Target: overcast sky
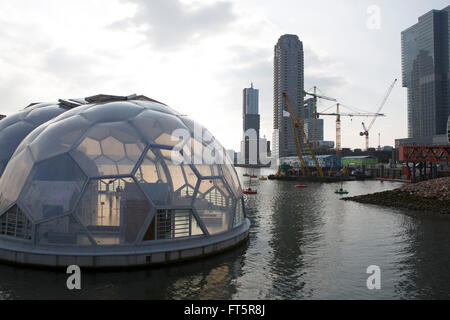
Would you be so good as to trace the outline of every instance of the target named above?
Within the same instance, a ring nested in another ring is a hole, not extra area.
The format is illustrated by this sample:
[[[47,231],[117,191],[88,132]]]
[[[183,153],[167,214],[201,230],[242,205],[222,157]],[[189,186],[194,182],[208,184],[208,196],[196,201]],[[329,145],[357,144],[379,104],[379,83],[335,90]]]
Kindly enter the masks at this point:
[[[288,0],[221,0],[76,0],[0,0],[0,113],[11,114],[32,102],[91,96],[100,93],[121,95],[142,94],[163,102],[205,125],[227,149],[238,149],[242,134],[242,90],[252,82],[260,91],[261,132],[272,140],[273,85],[273,48],[280,36],[287,33],[298,35],[305,48],[305,90],[317,85],[325,95],[336,98],[342,104],[374,112],[387,89],[396,77],[399,81],[383,110],[388,117],[377,119],[372,130],[371,146],[377,146],[380,131],[382,145],[394,145],[394,139],[407,137],[407,124],[406,89],[401,87],[401,67],[400,32],[416,23],[419,16],[433,9],[441,9],[448,5],[448,0],[383,0],[326,0],[310,1]],[[343,147],[364,147],[364,139],[359,136],[364,118],[344,119],[342,125]],[[325,117],[325,140],[335,140],[335,117]],[[328,100],[319,104],[319,111],[333,105]]]

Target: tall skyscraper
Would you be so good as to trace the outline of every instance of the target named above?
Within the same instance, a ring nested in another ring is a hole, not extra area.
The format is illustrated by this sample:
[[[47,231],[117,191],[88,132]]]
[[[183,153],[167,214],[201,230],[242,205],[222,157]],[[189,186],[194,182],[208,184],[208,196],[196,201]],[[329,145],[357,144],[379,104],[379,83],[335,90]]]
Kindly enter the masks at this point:
[[[259,162],[260,119],[259,110],[259,90],[254,88],[252,83],[250,88],[245,88],[243,91],[243,127],[244,135],[242,143],[241,152],[245,160],[245,164],[258,164]]]
[[[293,107],[299,117],[303,106],[304,96],[304,58],[303,45],[297,35],[287,35],[280,36],[274,50],[274,98],[273,121],[273,154],[276,159],[297,155],[295,140],[292,126],[289,118],[284,116],[283,111],[286,110],[283,92],[287,92]]]
[[[307,136],[309,141],[314,141],[314,99],[310,98],[305,100],[304,107],[302,111],[302,117],[306,119],[305,124],[305,132]],[[316,128],[317,140],[319,144],[324,140],[324,119],[316,119]]]
[[[257,133],[259,138],[260,126],[259,103],[259,90],[253,88],[253,82],[250,88],[245,88],[243,92],[243,122],[244,128],[243,126],[244,132],[250,129],[254,129]]]
[[[398,140],[396,144],[432,144],[436,136],[446,134],[446,122],[450,113],[450,105],[449,94],[450,90],[449,61],[450,44],[449,39],[450,25],[449,21],[450,5],[442,10],[433,10],[418,18],[418,23],[403,31],[401,35],[402,55],[402,69],[403,87],[407,87],[408,111],[408,139]]]

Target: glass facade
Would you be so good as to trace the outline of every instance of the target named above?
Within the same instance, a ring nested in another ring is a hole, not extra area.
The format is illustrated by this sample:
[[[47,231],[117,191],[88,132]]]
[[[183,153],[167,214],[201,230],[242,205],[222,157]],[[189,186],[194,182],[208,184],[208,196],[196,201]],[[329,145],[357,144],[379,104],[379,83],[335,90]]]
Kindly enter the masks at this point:
[[[449,68],[449,50],[450,44],[449,39],[450,23],[448,17],[450,10],[450,6],[442,10],[433,10],[420,17],[418,23],[402,32],[402,68],[403,86],[407,88],[408,106],[408,138],[417,138],[430,137],[430,143],[433,135],[446,134],[446,120],[450,112],[450,106],[449,93],[450,89]]]
[[[52,118],[20,138],[21,142],[10,159],[0,180],[0,235],[44,246],[94,246],[133,245],[161,240],[170,240],[189,237],[203,237],[227,232],[241,224],[244,218],[243,195],[237,174],[223,147],[204,127],[182,116],[172,109],[160,103],[138,100],[127,100],[81,105]]]

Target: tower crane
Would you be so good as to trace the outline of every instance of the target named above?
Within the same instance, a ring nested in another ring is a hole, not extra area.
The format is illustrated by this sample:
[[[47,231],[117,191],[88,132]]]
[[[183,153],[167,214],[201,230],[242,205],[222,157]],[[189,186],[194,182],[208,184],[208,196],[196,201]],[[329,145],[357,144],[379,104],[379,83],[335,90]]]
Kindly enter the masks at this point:
[[[336,99],[321,95],[317,95],[317,89],[318,89],[315,85],[313,88],[313,93],[311,93],[304,91],[302,92],[306,95],[312,96],[313,98],[313,139],[312,144],[314,149],[316,149],[317,145],[317,120],[318,116],[317,111],[317,104],[318,98],[335,102],[337,102],[337,100]]]
[[[341,104],[337,102],[336,109],[336,113],[318,113],[318,115],[331,116],[336,116],[336,150],[338,154],[341,149],[342,149],[341,138],[341,117],[345,116],[348,117],[384,117],[385,115],[381,113],[368,113],[360,112],[348,113],[344,113],[340,112],[340,108]]]
[[[324,177],[323,171],[319,163],[312,150],[307,137],[304,131],[303,127],[303,123],[306,119],[302,118],[298,118],[291,103],[287,93],[283,91],[283,97],[285,98],[286,104],[288,110],[292,125],[295,139],[297,152],[299,160],[301,166],[302,174],[306,176],[310,174],[309,169],[306,163],[303,158],[302,153],[300,141],[298,132],[299,130],[304,142],[308,148],[315,165],[320,177]]]
[[[366,150],[370,149],[369,148],[369,133],[378,116],[377,114],[379,113],[384,106],[394,87],[397,81],[397,79],[395,79],[393,83],[388,88],[387,92],[381,102],[376,113],[368,127],[367,128],[364,122],[362,122],[363,131],[361,133],[360,131],[360,136],[364,136],[365,138],[365,142]]]

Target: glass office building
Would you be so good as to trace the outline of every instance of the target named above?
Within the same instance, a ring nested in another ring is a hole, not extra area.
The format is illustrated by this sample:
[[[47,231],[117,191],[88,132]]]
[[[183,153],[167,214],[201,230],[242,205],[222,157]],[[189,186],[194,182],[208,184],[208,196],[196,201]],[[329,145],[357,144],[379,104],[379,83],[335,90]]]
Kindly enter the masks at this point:
[[[8,163],[0,180],[0,259],[18,263],[51,266],[65,266],[73,264],[88,267],[112,267],[163,263],[197,257],[223,250],[244,241],[248,235],[249,222],[245,217],[245,211],[240,183],[231,161],[227,158],[225,150],[206,128],[183,116],[167,106],[142,96],[120,97],[96,96],[73,104],[70,109],[35,128],[19,143]]]
[[[450,89],[449,68],[449,52],[450,44],[449,39],[450,25],[449,21],[450,5],[442,10],[433,10],[420,17],[418,23],[403,31],[401,35],[402,53],[402,68],[403,86],[407,88],[408,110],[408,133],[409,141],[416,141],[425,144],[432,142],[433,136],[446,134],[446,122],[450,112],[450,106],[449,93]]]

